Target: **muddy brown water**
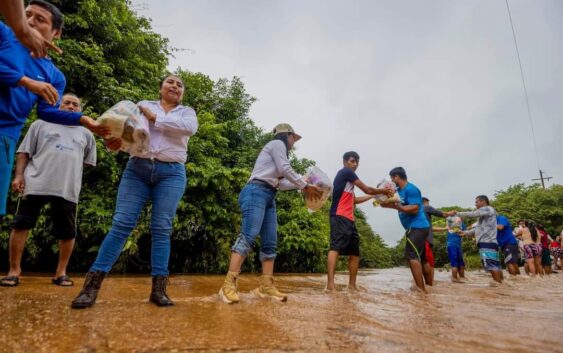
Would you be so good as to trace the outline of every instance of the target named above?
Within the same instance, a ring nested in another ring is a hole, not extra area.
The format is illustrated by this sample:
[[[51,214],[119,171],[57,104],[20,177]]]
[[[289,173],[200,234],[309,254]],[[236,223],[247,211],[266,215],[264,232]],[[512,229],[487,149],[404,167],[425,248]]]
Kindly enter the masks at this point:
[[[301,274],[281,275],[276,278],[279,287],[290,294],[288,302],[282,303],[257,298],[249,292],[260,283],[256,275],[243,275],[238,283],[242,294],[240,304],[228,305],[218,301],[217,292],[223,280],[223,276],[181,275],[171,277],[169,293],[176,303],[173,307],[159,308],[148,302],[151,277],[111,275],[104,283],[96,305],[88,310],[73,310],[68,306],[80,289],[82,278],[75,276],[75,288],[63,288],[52,285],[48,276],[24,276],[18,288],[0,287],[0,352],[422,352],[563,352],[563,272],[547,278],[510,280],[502,286],[491,286],[490,277],[481,272],[470,272],[468,284],[451,284],[448,272],[436,272],[437,284],[427,296],[412,291],[409,271],[404,268],[362,271],[358,279],[361,292],[349,293],[345,287],[347,276],[338,274],[339,291],[330,295],[323,292],[326,276]]]

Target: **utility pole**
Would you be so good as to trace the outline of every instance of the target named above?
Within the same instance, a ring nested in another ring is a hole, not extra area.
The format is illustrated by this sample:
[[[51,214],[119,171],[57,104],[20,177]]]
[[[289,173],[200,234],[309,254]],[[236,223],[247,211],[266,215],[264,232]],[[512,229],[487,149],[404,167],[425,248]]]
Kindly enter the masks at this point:
[[[545,188],[545,186],[544,179],[548,181],[548,180],[552,179],[552,177],[548,177],[543,175],[543,172],[540,168],[539,172],[540,174],[540,178],[532,179],[532,181],[537,181],[541,180],[541,183],[544,190]]]

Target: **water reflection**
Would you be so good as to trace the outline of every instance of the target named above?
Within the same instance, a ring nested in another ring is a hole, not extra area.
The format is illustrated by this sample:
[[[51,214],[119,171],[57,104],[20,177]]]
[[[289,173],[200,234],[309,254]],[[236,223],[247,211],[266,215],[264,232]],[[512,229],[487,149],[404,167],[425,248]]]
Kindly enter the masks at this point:
[[[339,292],[328,294],[323,293],[326,277],[319,275],[293,275],[279,276],[277,281],[281,290],[291,294],[287,303],[258,299],[248,292],[258,285],[259,277],[252,275],[242,276],[239,285],[242,295],[240,304],[230,306],[219,301],[216,295],[224,276],[172,276],[169,293],[176,303],[175,307],[159,308],[149,303],[150,277],[110,276],[105,282],[96,305],[90,310],[71,310],[69,305],[83,283],[77,283],[73,289],[51,286],[49,277],[25,276],[17,288],[0,288],[0,330],[2,352],[325,352],[500,352],[563,352],[560,342],[563,293],[563,273],[540,279],[509,279],[505,285],[491,287],[490,276],[480,273],[470,273],[468,284],[449,283],[449,273],[437,273],[437,284],[427,296],[411,291],[410,273],[405,269],[363,271],[358,279],[361,292],[348,292],[345,288],[347,277],[338,275]]]

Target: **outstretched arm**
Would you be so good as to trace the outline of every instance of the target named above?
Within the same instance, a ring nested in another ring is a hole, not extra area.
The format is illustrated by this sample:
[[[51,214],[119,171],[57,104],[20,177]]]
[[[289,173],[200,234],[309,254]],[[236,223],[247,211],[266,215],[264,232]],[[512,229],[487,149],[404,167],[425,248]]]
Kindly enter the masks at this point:
[[[371,199],[373,199],[373,196],[371,195],[365,195],[363,196],[359,196],[354,198],[354,203],[356,204],[360,204],[365,202]]]
[[[395,191],[391,189],[381,189],[375,188],[368,186],[359,179],[358,179],[354,181],[354,185],[356,186],[365,193],[369,195],[376,195],[380,194],[382,195],[386,195],[390,197],[395,193]]]

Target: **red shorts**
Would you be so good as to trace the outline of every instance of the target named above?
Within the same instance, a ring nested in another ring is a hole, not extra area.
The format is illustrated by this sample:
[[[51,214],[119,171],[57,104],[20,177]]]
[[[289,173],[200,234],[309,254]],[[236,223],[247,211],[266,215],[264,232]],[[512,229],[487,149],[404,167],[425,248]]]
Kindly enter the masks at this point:
[[[426,260],[431,267],[434,268],[435,266],[435,261],[431,246],[430,246],[429,242],[426,242],[425,249],[425,256]]]

